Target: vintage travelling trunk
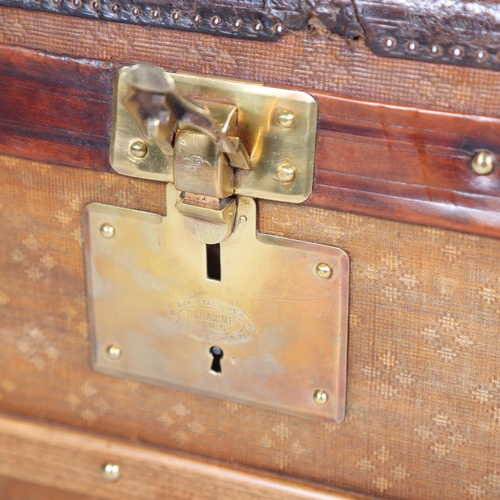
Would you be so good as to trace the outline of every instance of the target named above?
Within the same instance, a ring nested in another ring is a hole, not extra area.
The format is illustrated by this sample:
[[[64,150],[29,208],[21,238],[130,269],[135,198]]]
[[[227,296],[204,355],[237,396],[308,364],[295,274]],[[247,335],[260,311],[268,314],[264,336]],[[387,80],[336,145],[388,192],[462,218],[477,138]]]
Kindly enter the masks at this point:
[[[500,4],[493,0],[0,0],[0,499],[349,499],[500,499],[500,188]]]

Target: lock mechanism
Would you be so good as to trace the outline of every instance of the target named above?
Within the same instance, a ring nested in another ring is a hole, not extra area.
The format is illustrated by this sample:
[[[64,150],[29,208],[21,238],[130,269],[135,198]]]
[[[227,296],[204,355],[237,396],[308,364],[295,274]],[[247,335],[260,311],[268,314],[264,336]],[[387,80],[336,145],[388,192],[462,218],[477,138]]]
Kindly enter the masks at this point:
[[[142,64],[120,70],[115,81],[113,125],[110,158],[114,170],[126,175],[166,182],[166,216],[95,203],[88,204],[84,213],[86,265],[92,366],[100,372],[230,401],[231,405],[248,404],[275,411],[335,423],[343,422],[345,410],[349,258],[340,248],[258,233],[256,198],[298,203],[307,199],[312,190],[317,103],[305,93],[207,77],[167,73],[159,68]]]
[[[185,218],[186,229],[197,239],[208,244],[220,243],[230,235],[234,226],[237,194],[265,199],[298,203],[308,199],[312,190],[317,118],[317,102],[306,93],[232,81],[182,74],[170,74],[158,67],[147,64],[140,64],[119,70],[116,82],[114,110],[114,123],[110,161],[115,170],[126,175],[170,182],[182,193],[176,207]]]

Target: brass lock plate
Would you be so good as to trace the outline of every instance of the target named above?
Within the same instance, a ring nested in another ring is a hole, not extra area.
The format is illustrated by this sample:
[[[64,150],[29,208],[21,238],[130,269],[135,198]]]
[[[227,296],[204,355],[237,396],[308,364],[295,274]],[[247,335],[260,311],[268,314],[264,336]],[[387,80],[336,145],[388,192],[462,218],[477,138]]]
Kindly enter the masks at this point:
[[[234,194],[272,200],[299,203],[305,201],[312,193],[318,109],[315,99],[305,92],[282,89],[218,78],[180,73],[166,73],[173,79],[180,94],[192,101],[222,105],[236,106],[238,111],[237,137],[246,146],[252,166],[249,170],[235,169]],[[173,183],[173,149],[167,144],[161,147],[153,140],[145,139],[139,127],[123,104],[127,89],[126,81],[122,76],[129,67],[123,67],[118,71],[114,85],[113,124],[111,138],[110,162],[114,170],[125,175]],[[130,155],[130,147],[138,140],[146,143],[148,153],[141,157]],[[293,179],[283,181],[283,171],[293,169]]]
[[[180,194],[172,185],[167,184],[167,217],[148,213],[93,203],[85,208],[86,265],[91,334],[92,364],[96,370],[105,374],[128,378],[285,413],[339,424],[344,419],[345,403],[349,260],[345,252],[338,248],[256,233],[256,201],[247,197],[239,197],[234,232],[219,245],[208,246],[192,238],[185,229],[183,217],[174,206]]]

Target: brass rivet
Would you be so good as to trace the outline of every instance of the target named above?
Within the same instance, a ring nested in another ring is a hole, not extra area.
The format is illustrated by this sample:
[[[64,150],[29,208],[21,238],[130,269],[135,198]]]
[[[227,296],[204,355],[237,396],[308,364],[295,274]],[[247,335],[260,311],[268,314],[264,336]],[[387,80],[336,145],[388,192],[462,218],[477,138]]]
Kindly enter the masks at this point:
[[[243,223],[247,221],[247,217],[244,215],[243,215],[239,217],[240,222]]]
[[[288,164],[283,164],[278,167],[277,172],[277,176],[280,182],[284,183],[288,183],[294,180],[296,172],[294,167]]]
[[[288,110],[284,109],[286,110],[280,110],[277,115],[276,117],[279,124],[284,128],[291,128],[294,122],[294,115],[292,111]]]
[[[319,263],[316,268],[316,273],[319,278],[327,280],[332,276],[332,269],[329,265],[324,263]]]
[[[313,399],[316,404],[321,406],[327,404],[329,400],[329,398],[326,392],[322,390],[316,390],[313,395]]]
[[[479,175],[486,175],[490,174],[493,170],[495,166],[495,156],[491,153],[487,151],[478,151],[473,157],[471,161],[471,166],[474,172]]]
[[[103,237],[108,239],[113,237],[115,235],[115,231],[114,227],[110,224],[108,223],[104,223],[100,228],[100,232]]]
[[[106,481],[113,482],[117,481],[120,477],[120,468],[119,466],[115,464],[107,463],[102,466],[102,473],[103,477]]]
[[[113,345],[109,345],[106,349],[106,354],[108,358],[114,361],[118,360],[121,357],[122,353],[121,349],[116,345],[112,344]]]
[[[148,150],[147,146],[145,142],[141,140],[134,140],[130,145],[130,154],[135,158],[140,159],[145,157],[148,151]]]

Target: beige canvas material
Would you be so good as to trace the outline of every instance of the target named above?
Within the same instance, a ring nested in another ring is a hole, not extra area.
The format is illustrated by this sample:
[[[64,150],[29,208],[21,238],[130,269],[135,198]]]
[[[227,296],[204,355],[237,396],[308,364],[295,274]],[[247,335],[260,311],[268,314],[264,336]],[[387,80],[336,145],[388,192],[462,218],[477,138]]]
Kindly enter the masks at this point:
[[[179,449],[390,499],[492,499],[500,496],[500,380],[499,351],[500,279],[498,273],[499,240],[309,207],[267,202],[259,203],[261,232],[338,246],[349,254],[351,261],[347,418],[339,427],[98,374],[90,366],[81,210],[88,202],[99,202],[165,214],[164,185],[129,178],[0,156],[0,342],[0,410]]]

